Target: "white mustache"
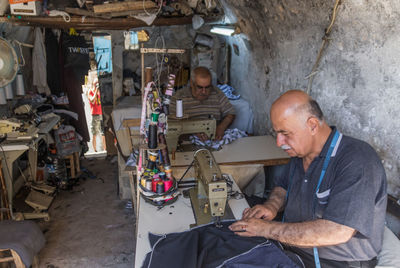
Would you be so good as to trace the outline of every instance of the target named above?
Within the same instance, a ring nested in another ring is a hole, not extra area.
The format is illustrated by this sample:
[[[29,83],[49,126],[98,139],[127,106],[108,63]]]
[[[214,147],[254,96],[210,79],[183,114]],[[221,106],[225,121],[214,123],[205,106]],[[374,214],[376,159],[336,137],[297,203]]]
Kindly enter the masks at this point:
[[[285,144],[279,147],[283,150],[287,150],[291,149],[291,147]]]

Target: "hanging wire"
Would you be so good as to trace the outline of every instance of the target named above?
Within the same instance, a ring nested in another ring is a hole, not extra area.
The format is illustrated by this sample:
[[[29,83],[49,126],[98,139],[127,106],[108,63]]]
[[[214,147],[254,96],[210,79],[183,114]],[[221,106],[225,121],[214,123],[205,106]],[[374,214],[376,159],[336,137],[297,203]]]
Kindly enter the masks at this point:
[[[307,92],[309,94],[311,93],[311,89],[314,77],[318,72],[317,69],[319,65],[319,63],[322,57],[323,52],[329,43],[330,38],[329,37],[331,31],[337,16],[337,12],[340,4],[341,4],[341,0],[336,0],[332,13],[332,16],[331,21],[329,25],[325,31],[325,34],[323,38],[323,42],[322,43],[315,63],[309,75],[306,76],[306,79],[309,79],[308,83]]]

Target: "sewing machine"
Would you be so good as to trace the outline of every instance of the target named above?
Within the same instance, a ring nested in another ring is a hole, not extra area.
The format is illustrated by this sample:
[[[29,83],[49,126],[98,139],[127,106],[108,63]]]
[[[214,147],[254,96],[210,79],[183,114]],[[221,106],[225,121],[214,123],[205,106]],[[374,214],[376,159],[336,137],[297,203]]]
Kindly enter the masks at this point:
[[[179,136],[186,134],[204,133],[211,138],[215,137],[216,125],[216,119],[168,119],[168,131],[166,135],[166,140],[168,148],[172,154],[172,159],[176,159],[174,157],[178,144]]]
[[[226,175],[221,173],[220,169],[211,152],[206,149],[200,149],[194,153],[194,165],[195,175],[198,182],[196,187],[189,190],[189,194],[196,221],[196,224],[191,225],[191,227],[198,225],[206,224],[213,221],[212,217],[215,218],[215,223],[217,227],[220,226],[220,222],[221,218],[234,218],[232,213],[227,203],[228,194],[227,196],[228,188]]]
[[[5,120],[0,120],[0,136],[7,136],[7,140],[31,139],[35,136],[37,135],[38,129],[34,126],[28,123],[24,123],[16,119],[12,118],[11,119]]]

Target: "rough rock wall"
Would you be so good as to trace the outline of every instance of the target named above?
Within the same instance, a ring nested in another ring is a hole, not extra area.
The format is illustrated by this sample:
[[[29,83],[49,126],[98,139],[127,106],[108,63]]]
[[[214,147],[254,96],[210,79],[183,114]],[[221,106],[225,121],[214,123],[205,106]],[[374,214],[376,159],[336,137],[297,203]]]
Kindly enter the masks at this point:
[[[330,44],[325,51],[313,83],[311,94],[320,104],[329,123],[338,126],[343,133],[364,140],[372,145],[378,152],[384,163],[389,183],[389,194],[400,197],[400,125],[398,117],[400,113],[400,78],[399,74],[400,54],[400,26],[397,22],[400,18],[400,2],[388,0],[375,1],[347,0],[340,5],[337,19],[332,31]],[[271,104],[284,90],[295,88],[306,89],[308,80],[304,78],[310,73],[322,41],[324,30],[330,23],[330,17],[335,1],[312,0],[306,1],[241,0],[233,1],[221,0],[229,21],[240,23],[243,34],[228,39],[229,44],[237,46],[240,55],[232,53],[231,76],[231,83],[244,97],[252,103],[256,117],[255,122],[255,130],[257,134],[267,134],[270,127],[268,112]]]

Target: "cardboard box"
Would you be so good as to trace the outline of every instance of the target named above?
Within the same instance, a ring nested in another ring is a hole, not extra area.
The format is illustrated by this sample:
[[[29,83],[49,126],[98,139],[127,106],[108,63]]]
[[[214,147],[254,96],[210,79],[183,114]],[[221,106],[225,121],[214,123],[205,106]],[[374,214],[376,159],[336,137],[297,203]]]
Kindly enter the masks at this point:
[[[40,15],[41,11],[41,2],[39,1],[29,1],[29,2],[13,4],[10,4],[10,8],[11,14],[16,15],[25,15],[36,16]]]
[[[8,1],[10,5],[13,4],[25,3],[29,2],[33,2],[36,0],[8,0]]]

